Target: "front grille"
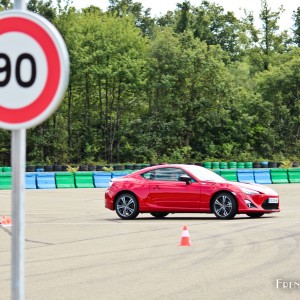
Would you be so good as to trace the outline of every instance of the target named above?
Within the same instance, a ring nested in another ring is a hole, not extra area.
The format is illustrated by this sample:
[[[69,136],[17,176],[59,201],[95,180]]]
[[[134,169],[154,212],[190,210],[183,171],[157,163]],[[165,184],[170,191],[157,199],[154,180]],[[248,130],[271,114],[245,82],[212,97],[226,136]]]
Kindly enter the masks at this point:
[[[279,203],[268,203],[268,200],[265,200],[262,205],[262,207],[266,210],[274,210],[279,208]]]

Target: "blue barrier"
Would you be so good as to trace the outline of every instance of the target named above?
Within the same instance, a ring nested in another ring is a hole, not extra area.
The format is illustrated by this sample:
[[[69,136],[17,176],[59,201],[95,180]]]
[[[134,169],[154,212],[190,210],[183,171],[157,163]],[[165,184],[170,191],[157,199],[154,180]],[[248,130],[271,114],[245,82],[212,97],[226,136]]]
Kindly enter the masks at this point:
[[[37,173],[37,188],[40,189],[56,189],[55,177],[55,173],[50,173],[51,172],[47,173]]]
[[[97,188],[105,188],[109,187],[109,183],[112,177],[112,174],[109,172],[95,172],[97,173],[93,173],[94,181],[94,186]]]
[[[256,183],[263,184],[272,184],[271,178],[270,171],[269,169],[256,169],[258,170],[254,170],[254,178]]]
[[[37,189],[36,174],[37,173],[26,173],[25,176],[25,188],[28,189]]]
[[[131,173],[128,171],[115,171],[111,173],[111,178],[116,178],[125,176]]]
[[[248,169],[244,169],[240,170],[241,169],[237,170],[237,177],[239,182],[251,183],[255,183],[254,174],[253,170]]]

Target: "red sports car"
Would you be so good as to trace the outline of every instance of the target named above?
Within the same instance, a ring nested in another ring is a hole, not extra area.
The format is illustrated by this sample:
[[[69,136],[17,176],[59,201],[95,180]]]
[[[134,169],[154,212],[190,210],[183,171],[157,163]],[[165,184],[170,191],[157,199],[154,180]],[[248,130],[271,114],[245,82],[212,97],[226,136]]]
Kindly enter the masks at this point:
[[[202,167],[195,165],[173,164],[175,165],[162,165],[145,168],[123,177],[116,178],[111,180],[110,185],[105,194],[105,207],[111,210],[116,210],[117,215],[123,219],[133,219],[137,217],[139,213],[148,213],[157,218],[163,218],[170,213],[214,213],[217,218],[222,219],[231,219],[237,214],[246,214],[250,217],[260,217],[265,214],[270,213],[279,212],[279,196],[275,191],[268,187],[262,185],[228,181],[214,172]]]

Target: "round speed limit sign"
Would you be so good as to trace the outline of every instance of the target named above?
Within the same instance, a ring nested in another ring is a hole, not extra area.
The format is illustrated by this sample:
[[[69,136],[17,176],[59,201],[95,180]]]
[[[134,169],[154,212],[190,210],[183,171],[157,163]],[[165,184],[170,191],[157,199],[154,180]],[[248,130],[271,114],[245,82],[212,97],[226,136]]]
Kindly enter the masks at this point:
[[[68,84],[69,76],[69,59],[67,50],[64,42],[61,36],[55,27],[47,20],[36,14],[25,11],[15,10],[11,10],[0,14],[0,128],[9,129],[17,129],[33,127],[41,123],[49,117],[56,109],[60,103],[63,97]]]

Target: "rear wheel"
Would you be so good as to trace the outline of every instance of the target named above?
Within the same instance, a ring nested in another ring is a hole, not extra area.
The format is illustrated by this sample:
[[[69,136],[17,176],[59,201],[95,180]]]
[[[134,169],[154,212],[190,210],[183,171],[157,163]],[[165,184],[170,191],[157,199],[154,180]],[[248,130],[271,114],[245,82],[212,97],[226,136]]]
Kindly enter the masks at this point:
[[[264,215],[264,213],[248,213],[247,215],[252,218],[258,218]]]
[[[215,215],[218,219],[231,219],[236,215],[237,211],[237,204],[235,199],[233,195],[229,193],[225,192],[216,195],[212,200],[212,209]]]
[[[139,212],[138,202],[135,196],[129,193],[125,193],[118,196],[115,202],[115,209],[118,216],[122,219],[123,219],[127,220],[136,218],[138,216]]]
[[[152,216],[158,219],[161,219],[167,216],[169,213],[159,212],[154,212],[149,214],[153,215]]]

